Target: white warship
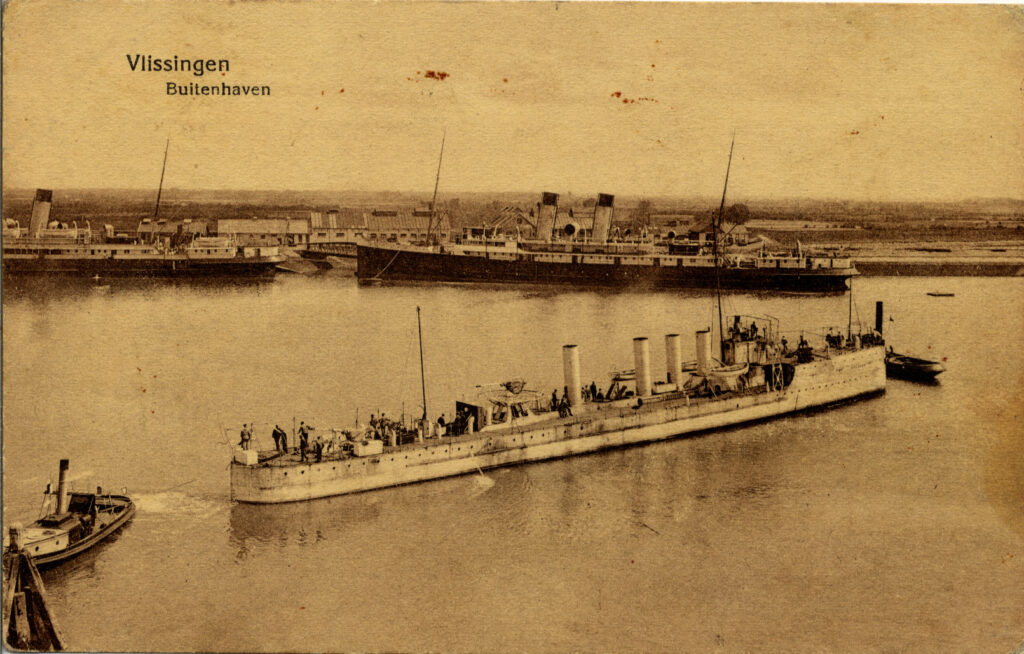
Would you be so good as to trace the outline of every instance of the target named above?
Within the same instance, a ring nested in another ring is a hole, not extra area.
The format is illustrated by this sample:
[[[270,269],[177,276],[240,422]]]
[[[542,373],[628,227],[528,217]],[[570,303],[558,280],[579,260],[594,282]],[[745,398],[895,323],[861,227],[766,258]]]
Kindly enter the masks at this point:
[[[884,343],[877,331],[831,338],[826,346],[815,348],[802,337],[794,349],[780,335],[777,319],[734,315],[720,340],[719,359],[714,358],[711,329],[695,332],[696,361],[683,362],[680,334],[665,335],[667,375],[656,382],[647,337],[633,339],[634,369],[613,374],[607,389],[581,386],[579,346],[563,346],[564,389],[560,400],[526,389],[522,381],[478,388],[474,395],[456,402],[456,420],[440,429],[424,415],[412,424],[379,423],[317,435],[315,443],[301,450],[290,446],[281,450],[235,449],[230,467],[231,498],[246,503],[275,503],[309,500],[477,472],[486,469],[581,454],[678,437],[789,414],[884,392],[886,383]]]

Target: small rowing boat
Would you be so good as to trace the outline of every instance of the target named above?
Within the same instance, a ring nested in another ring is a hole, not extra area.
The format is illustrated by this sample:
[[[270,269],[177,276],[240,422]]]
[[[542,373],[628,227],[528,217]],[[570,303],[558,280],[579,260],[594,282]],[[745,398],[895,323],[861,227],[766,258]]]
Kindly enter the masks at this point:
[[[887,376],[920,381],[932,381],[940,374],[946,370],[943,364],[939,362],[897,353],[890,351],[886,353],[885,362]]]

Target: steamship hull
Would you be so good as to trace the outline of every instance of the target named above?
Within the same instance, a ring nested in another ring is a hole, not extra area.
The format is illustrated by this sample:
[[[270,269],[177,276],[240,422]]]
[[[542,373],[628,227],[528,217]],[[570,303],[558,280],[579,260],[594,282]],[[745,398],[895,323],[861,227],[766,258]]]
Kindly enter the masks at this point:
[[[31,274],[54,274],[100,276],[148,276],[171,277],[208,276],[240,276],[249,277],[272,276],[277,266],[283,259],[272,258],[243,260],[199,260],[184,258],[136,258],[126,259],[65,256],[33,256],[9,255],[5,253],[3,257],[3,274],[8,275]]]
[[[740,290],[769,290],[803,292],[841,292],[846,290],[848,278],[857,274],[855,268],[720,268],[717,279],[714,266],[665,265],[656,255],[636,264],[582,262],[566,262],[544,261],[543,253],[525,252],[514,255],[504,252],[465,254],[404,248],[359,245],[357,249],[357,278],[362,281],[417,281],[540,284],[566,284],[600,286],[631,286],[655,288],[715,288],[719,280],[722,288]]]
[[[717,398],[689,398],[676,394],[648,399],[638,408],[629,405],[636,400],[587,404],[578,416],[545,420],[536,424],[427,443],[407,444],[376,456],[284,465],[231,463],[230,474],[232,500],[248,503],[279,503],[314,499],[473,473],[483,469],[527,463],[658,441],[772,418],[884,392],[886,378],[883,347],[871,347],[793,366],[793,375],[789,385],[780,390],[760,390],[726,394]]]

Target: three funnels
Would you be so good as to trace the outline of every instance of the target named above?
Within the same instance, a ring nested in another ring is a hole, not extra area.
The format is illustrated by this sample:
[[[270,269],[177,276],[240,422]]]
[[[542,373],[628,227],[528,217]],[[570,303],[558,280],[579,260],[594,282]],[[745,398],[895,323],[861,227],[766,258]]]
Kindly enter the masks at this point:
[[[637,397],[646,397],[652,395],[653,389],[649,339],[645,337],[635,337],[633,341],[633,347],[636,393]],[[582,403],[579,349],[577,345],[563,345],[563,359],[564,377],[570,403],[575,406]],[[682,340],[680,334],[672,333],[665,336],[667,379],[669,384],[679,384],[683,381],[682,364]],[[696,332],[697,370],[699,374],[708,374],[713,368],[711,341],[711,331],[706,329]]]

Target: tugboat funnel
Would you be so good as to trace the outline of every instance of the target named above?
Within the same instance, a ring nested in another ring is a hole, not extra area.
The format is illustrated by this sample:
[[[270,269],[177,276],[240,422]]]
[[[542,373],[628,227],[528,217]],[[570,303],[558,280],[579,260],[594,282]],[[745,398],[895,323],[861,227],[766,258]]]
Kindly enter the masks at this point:
[[[567,387],[570,406],[578,406],[582,405],[581,382],[578,346],[573,344],[563,346],[563,359],[565,386]]]
[[[877,300],[875,310],[875,329],[880,335],[883,334],[883,302]]]
[[[633,338],[636,387],[636,393],[638,397],[645,397],[650,395],[652,386],[651,379],[649,342],[647,338],[643,337]]]
[[[59,465],[58,498],[57,513],[62,514],[67,512],[69,507],[69,501],[67,484],[68,482],[67,478],[69,467],[69,459],[61,459]]]

